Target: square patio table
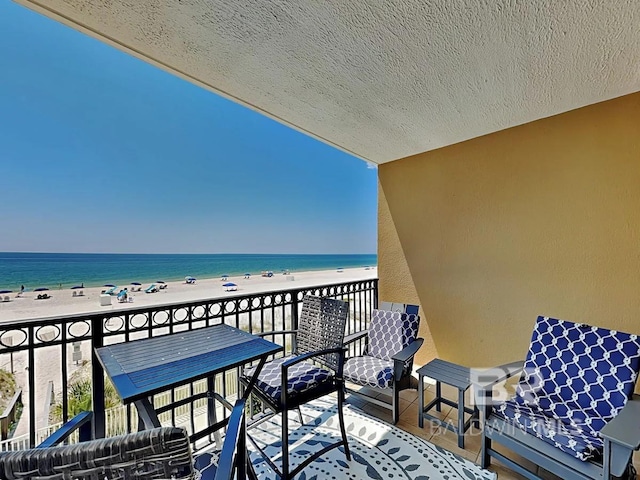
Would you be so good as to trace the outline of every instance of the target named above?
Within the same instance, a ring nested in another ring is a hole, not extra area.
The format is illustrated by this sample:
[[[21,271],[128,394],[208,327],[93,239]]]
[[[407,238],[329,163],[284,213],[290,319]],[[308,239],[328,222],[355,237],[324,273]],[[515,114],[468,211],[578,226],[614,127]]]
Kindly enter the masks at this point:
[[[247,399],[262,367],[269,356],[282,350],[282,346],[228,325],[220,324],[209,327],[100,347],[95,350],[99,361],[125,404],[134,403],[137,408],[142,428],[151,428],[161,426],[150,398],[153,395],[181,385],[205,378],[209,378],[209,389],[214,389],[213,375],[259,360],[259,364],[249,385],[242,396]],[[215,406],[210,395],[208,410],[210,423],[215,423]],[[205,431],[192,435],[192,442],[209,433],[215,426],[220,429],[221,425],[211,425]],[[217,393],[216,398],[226,403]]]
[[[419,376],[418,393],[419,404],[418,411],[418,419],[419,427],[423,428],[425,418],[456,433],[458,437],[458,446],[464,449],[464,434],[473,421],[477,429],[479,426],[478,417],[479,413],[477,407],[472,408],[465,406],[464,394],[471,385],[471,372],[469,368],[439,359],[435,359],[417,370]],[[434,406],[439,413],[443,403],[458,409],[458,416],[457,427],[428,413]],[[436,392],[435,397],[428,405],[424,406],[424,382],[425,376],[436,380]],[[454,387],[458,390],[458,399],[457,403],[442,396],[441,382]],[[472,415],[465,422],[465,413]]]

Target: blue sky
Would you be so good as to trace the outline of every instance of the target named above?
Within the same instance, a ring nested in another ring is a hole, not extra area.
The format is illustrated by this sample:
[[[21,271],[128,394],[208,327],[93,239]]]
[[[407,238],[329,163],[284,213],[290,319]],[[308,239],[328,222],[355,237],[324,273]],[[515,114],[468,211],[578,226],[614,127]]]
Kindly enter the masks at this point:
[[[54,21],[6,0],[0,0],[0,213],[0,251],[174,253],[376,253],[377,172],[362,161],[223,98],[180,79]]]

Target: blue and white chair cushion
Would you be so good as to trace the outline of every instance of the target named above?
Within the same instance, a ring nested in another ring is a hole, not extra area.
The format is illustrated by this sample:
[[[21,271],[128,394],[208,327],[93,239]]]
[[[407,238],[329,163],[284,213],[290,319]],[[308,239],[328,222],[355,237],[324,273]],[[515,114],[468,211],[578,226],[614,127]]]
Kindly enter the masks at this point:
[[[532,434],[581,460],[586,460],[600,456],[603,445],[599,432],[624,406],[632,393],[640,366],[640,340],[638,336],[545,317],[538,317],[520,381],[513,398],[497,406],[495,410],[498,415],[525,431]]]
[[[357,384],[381,388],[390,388],[393,382],[394,364],[393,360],[384,360],[369,356],[353,357],[345,363],[344,370],[344,377],[350,381]]]
[[[414,341],[417,337],[419,322],[419,317],[415,314],[408,314],[403,312],[379,310],[373,309],[368,331],[368,345],[367,354],[363,356],[350,358],[344,364],[344,376],[346,380],[359,384],[382,388],[389,388],[393,382],[394,363],[392,357]]]
[[[297,395],[333,380],[333,374],[330,370],[314,365],[313,363],[304,361],[294,365],[288,369],[287,388],[287,394],[293,396]],[[265,364],[257,380],[256,387],[270,397],[273,398],[276,403],[280,403],[283,383],[281,379],[281,367],[283,362],[296,357],[292,356],[275,359]],[[255,366],[245,370],[244,376],[249,379],[253,374]]]

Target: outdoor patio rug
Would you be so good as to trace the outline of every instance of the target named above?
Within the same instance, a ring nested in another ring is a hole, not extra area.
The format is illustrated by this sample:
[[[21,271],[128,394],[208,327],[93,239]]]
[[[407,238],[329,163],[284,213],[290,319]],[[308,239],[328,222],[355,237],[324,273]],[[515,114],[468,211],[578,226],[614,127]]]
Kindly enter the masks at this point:
[[[446,450],[416,437],[369,415],[350,405],[346,405],[343,411],[352,458],[351,462],[346,461],[342,448],[332,450],[308,466],[297,476],[296,480],[347,479],[404,479],[419,480],[436,479],[493,480],[497,478],[495,473],[482,469],[473,463]],[[313,452],[340,438],[336,401],[331,396],[311,402],[302,408],[305,425],[301,426],[297,421],[296,411],[290,412],[290,461],[293,468]],[[281,463],[280,422],[281,416],[278,415],[250,430],[250,434],[277,466]],[[252,463],[260,480],[274,480],[278,477],[258,453],[252,452]]]

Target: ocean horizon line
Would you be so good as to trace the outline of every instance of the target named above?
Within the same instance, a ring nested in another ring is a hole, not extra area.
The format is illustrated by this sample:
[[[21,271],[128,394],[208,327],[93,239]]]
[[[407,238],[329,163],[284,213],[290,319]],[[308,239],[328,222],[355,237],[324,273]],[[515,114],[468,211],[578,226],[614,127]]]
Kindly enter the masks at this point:
[[[204,253],[192,253],[178,252],[174,253],[170,252],[126,252],[52,252],[30,251],[11,251],[0,251],[0,255],[5,254],[19,254],[42,255],[234,255],[238,256],[243,255],[271,255],[275,256],[279,255],[294,256],[313,256],[311,255],[320,256],[353,255],[377,255],[377,252],[369,253],[259,253]]]
[[[26,289],[41,288],[67,288],[82,285],[88,288],[109,284],[126,285],[132,282],[147,283],[162,281],[177,281],[189,276],[204,278],[213,278],[224,275],[237,276],[247,273],[258,275],[263,271],[272,271],[277,274],[283,271],[311,271],[377,266],[377,254],[192,254],[182,253],[178,254],[84,253],[10,252],[0,252],[0,289],[19,290],[23,285]]]

